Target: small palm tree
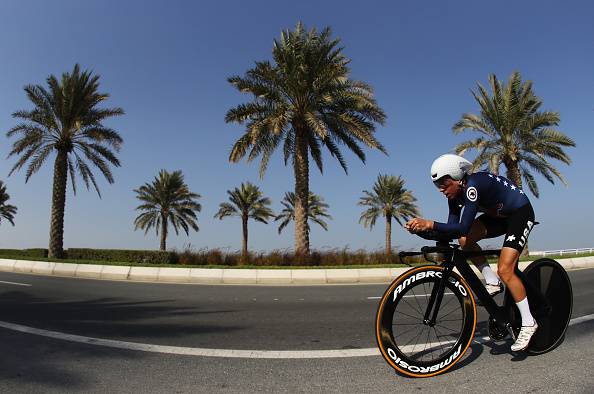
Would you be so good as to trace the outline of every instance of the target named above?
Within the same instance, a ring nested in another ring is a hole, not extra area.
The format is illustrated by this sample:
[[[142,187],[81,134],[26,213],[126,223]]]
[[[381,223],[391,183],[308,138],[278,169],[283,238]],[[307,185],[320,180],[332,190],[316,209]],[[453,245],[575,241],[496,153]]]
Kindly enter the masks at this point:
[[[221,220],[226,217],[235,216],[240,217],[242,222],[243,235],[242,252],[242,261],[246,263],[248,256],[248,221],[250,218],[262,223],[268,224],[267,219],[274,216],[273,211],[269,208],[271,201],[268,197],[263,197],[262,193],[257,186],[249,182],[246,183],[242,183],[240,187],[233,190],[228,190],[229,199],[230,203],[221,203],[219,211],[213,216]]]
[[[466,113],[453,127],[453,132],[457,134],[465,130],[471,130],[480,133],[481,137],[458,144],[455,149],[458,154],[462,154],[471,149],[476,149],[479,153],[473,163],[473,170],[488,164],[490,170],[498,175],[500,164],[505,164],[507,178],[522,188],[522,177],[531,191],[538,198],[539,190],[531,169],[553,184],[555,176],[565,184],[565,180],[559,172],[547,159],[555,159],[567,164],[572,162],[562,147],[575,146],[575,141],[554,128],[559,124],[560,118],[557,112],[540,110],[543,101],[533,94],[531,81],[522,82],[520,74],[514,71],[505,85],[500,82],[494,74],[488,76],[492,95],[479,83],[477,88],[478,92],[471,92],[481,108],[480,115]]]
[[[366,190],[362,192],[366,195],[360,198],[358,205],[370,207],[361,214],[359,222],[363,223],[364,227],[373,228],[378,217],[382,216],[386,218],[386,254],[391,255],[391,220],[394,219],[401,225],[411,218],[419,216],[419,212],[415,203],[416,199],[411,192],[404,187],[404,181],[400,176],[384,175],[380,174],[374,184],[372,193]]]
[[[135,218],[135,229],[145,229],[145,234],[154,226],[157,235],[161,234],[160,243],[160,250],[165,251],[168,232],[168,222],[172,225],[177,236],[181,227],[188,236],[190,227],[195,231],[199,231],[196,212],[200,212],[202,207],[197,201],[201,196],[189,190],[181,171],[170,173],[163,169],[152,183],[147,183],[134,191],[136,198],[143,202],[135,209],[143,212]]]
[[[229,110],[226,115],[226,122],[245,124],[245,133],[234,145],[229,157],[230,161],[237,162],[247,155],[248,163],[261,155],[260,176],[264,174],[270,158],[278,146],[282,144],[285,164],[291,159],[295,181],[295,253],[309,255],[309,238],[307,222],[309,187],[309,155],[322,173],[322,151],[325,147],[347,172],[347,164],[338,146],[344,144],[361,160],[365,163],[365,154],[359,144],[361,143],[386,153],[385,149],[374,137],[376,123],[383,124],[386,116],[374,99],[372,87],[363,82],[350,79],[348,64],[350,60],[345,57],[337,39],[330,39],[330,29],[326,28],[319,33],[314,29],[307,31],[300,22],[294,31],[283,31],[279,41],[275,40],[272,52],[274,63],[267,61],[259,62],[242,77],[234,76],[227,80],[241,92],[252,94],[253,100]]]
[[[87,71],[81,71],[77,63],[72,72],[63,74],[60,81],[53,74],[47,78],[48,90],[40,85],[27,85],[24,89],[28,98],[34,105],[34,109],[14,112],[12,116],[23,121],[7,132],[7,137],[18,136],[8,156],[20,156],[10,173],[20,169],[28,162],[26,181],[42,167],[47,158],[55,154],[53,181],[50,235],[48,257],[59,258],[63,256],[64,215],[66,198],[67,178],[70,177],[74,194],[76,194],[75,172],[79,172],[88,190],[91,183],[100,196],[100,192],[89,163],[99,169],[109,183],[113,183],[114,179],[108,164],[119,167],[120,163],[113,151],[119,152],[123,140],[116,131],[103,125],[104,120],[125,113],[121,108],[97,108],[98,104],[110,96],[105,93],[99,93],[99,76]]]
[[[0,180],[0,222],[2,218],[8,220],[14,227],[14,216],[17,212],[17,207],[12,205],[8,204],[7,203],[10,197],[6,190],[6,185]]]
[[[319,225],[325,230],[328,230],[327,224],[322,218],[332,219],[331,215],[328,214],[327,210],[329,206],[324,201],[322,197],[315,194],[310,191],[308,200],[307,225],[307,229],[309,233],[309,221],[313,221]],[[281,221],[281,222],[278,228],[279,235],[282,231],[290,222],[295,220],[295,193],[291,192],[286,192],[284,197],[281,203],[284,207],[280,214],[276,216],[275,221]]]

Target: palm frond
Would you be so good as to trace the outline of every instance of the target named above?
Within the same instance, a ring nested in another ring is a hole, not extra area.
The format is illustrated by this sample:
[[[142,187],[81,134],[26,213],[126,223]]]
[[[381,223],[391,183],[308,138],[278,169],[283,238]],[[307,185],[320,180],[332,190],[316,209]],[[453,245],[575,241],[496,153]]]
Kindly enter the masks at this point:
[[[363,194],[358,203],[359,206],[368,207],[361,215],[359,221],[364,227],[372,229],[375,224],[378,217],[392,217],[402,226],[402,221],[419,215],[419,211],[415,203],[416,199],[411,192],[404,187],[404,180],[399,176],[385,175],[379,174],[372,191],[363,190]]]
[[[522,81],[520,72],[513,72],[506,84],[502,84],[493,73],[488,77],[491,94],[481,84],[477,84],[476,91],[471,91],[480,109],[480,114],[464,114],[460,120],[453,125],[454,134],[466,130],[482,133],[482,137],[458,144],[455,149],[460,155],[474,149],[479,152],[473,163],[473,170],[487,164],[492,172],[498,173],[499,167],[502,163],[508,168],[519,168],[521,177],[525,179],[529,190],[538,198],[538,188],[535,178],[524,163],[550,182],[556,177],[565,182],[559,171],[550,163],[549,159],[557,160],[570,165],[571,160],[562,147],[575,147],[575,142],[569,137],[555,128],[561,120],[557,112],[540,110],[543,101],[534,94],[531,81]]]
[[[92,183],[99,196],[101,195],[89,164],[97,167],[110,183],[114,182],[113,176],[107,162],[117,167],[121,164],[111,149],[118,152],[123,142],[121,136],[114,130],[103,126],[102,122],[111,117],[123,115],[124,111],[120,108],[101,108],[97,106],[108,98],[108,94],[99,92],[99,77],[88,70],[82,70],[77,63],[71,72],[62,73],[61,78],[51,75],[47,78],[47,88],[40,85],[28,85],[24,87],[25,94],[33,106],[33,110],[18,110],[13,113],[13,118],[23,120],[7,132],[8,137],[18,136],[8,156],[19,156],[10,173],[20,169],[27,163],[26,181],[41,168],[53,150],[67,156],[65,169],[70,176],[74,193],[76,189],[75,173],[79,173],[87,187]],[[88,163],[84,163],[84,159],[76,153],[77,149],[82,152]]]
[[[245,133],[234,145],[229,157],[230,161],[236,162],[247,155],[249,161],[262,154],[261,177],[265,170],[272,152],[282,142],[260,134],[284,135],[283,149],[285,165],[295,153],[295,133],[305,133],[312,155],[319,169],[323,171],[321,151],[318,147],[324,145],[346,170],[346,163],[336,144],[340,139],[364,161],[365,156],[355,141],[359,141],[370,147],[386,152],[385,148],[374,138],[375,124],[383,124],[386,117],[373,98],[373,89],[363,82],[349,79],[348,61],[342,53],[338,40],[329,39],[330,29],[325,29],[319,33],[314,29],[307,31],[301,24],[293,31],[283,31],[279,40],[275,40],[273,46],[273,62],[256,62],[256,66],[246,72],[244,76],[233,76],[227,80],[241,92],[251,94],[254,99],[229,110],[225,118],[226,122],[245,124]]]
[[[325,203],[322,197],[310,191],[309,193],[307,211],[306,218],[307,216],[307,222],[312,221],[320,225],[323,229],[327,231],[328,225],[322,218],[332,219],[332,216],[328,212],[329,205]],[[290,222],[295,220],[295,206],[296,196],[294,192],[286,192],[284,197],[281,203],[285,208],[275,217],[275,221],[282,221],[278,229],[279,235]]]
[[[153,226],[158,236],[162,222],[166,225],[172,225],[176,234],[182,229],[188,236],[190,230],[199,231],[197,220],[197,212],[201,211],[201,205],[197,201],[201,196],[190,191],[184,180],[182,172],[178,170],[171,173],[163,169],[154,179],[152,183],[147,183],[134,190],[137,199],[143,203],[135,208],[141,212],[135,220],[135,229],[145,229],[145,235]]]

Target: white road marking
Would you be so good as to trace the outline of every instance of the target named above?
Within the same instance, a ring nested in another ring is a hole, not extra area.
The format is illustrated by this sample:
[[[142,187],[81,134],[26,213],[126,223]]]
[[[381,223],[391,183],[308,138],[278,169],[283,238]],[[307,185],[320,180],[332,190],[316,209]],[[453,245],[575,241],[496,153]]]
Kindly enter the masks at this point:
[[[7,322],[0,322],[0,327],[20,332],[85,344],[96,345],[128,350],[136,350],[149,352],[210,357],[239,358],[291,359],[294,358],[323,358],[346,357],[369,356],[380,354],[378,348],[361,349],[302,351],[246,350],[214,349],[170,346],[147,344],[107,339],[88,337],[40,329]]]
[[[401,298],[410,298],[427,296],[431,296],[431,294],[422,294],[418,295],[406,295]],[[383,297],[379,296],[373,296],[371,297],[367,297],[367,299],[371,300],[380,299]],[[451,295],[454,293],[444,293],[444,295]]]
[[[15,331],[79,343],[129,350],[193,356],[233,358],[270,359],[300,359],[357,357],[376,356],[380,354],[379,348],[346,349],[326,350],[294,351],[266,350],[244,350],[216,349],[170,346],[138,343],[107,339],[88,337],[40,329],[12,323],[0,321],[0,327]],[[570,320],[570,326],[584,322],[594,320],[594,313]],[[475,337],[474,341],[480,343],[490,341],[490,337]],[[412,350],[412,344],[402,348],[405,351]]]
[[[591,315],[580,316],[582,317],[572,319],[569,324],[569,326],[576,324],[579,324],[594,319],[594,314],[589,314]]]
[[[33,285],[30,284],[20,283],[5,281],[0,281],[0,283],[14,285],[25,286],[29,287]]]

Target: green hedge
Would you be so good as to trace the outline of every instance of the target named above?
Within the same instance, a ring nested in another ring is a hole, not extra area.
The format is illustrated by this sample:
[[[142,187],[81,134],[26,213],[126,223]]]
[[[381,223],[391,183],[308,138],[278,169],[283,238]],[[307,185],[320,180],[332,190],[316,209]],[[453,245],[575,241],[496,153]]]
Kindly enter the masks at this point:
[[[170,252],[139,250],[96,249],[82,248],[70,248],[65,251],[65,258],[69,259],[80,260],[107,261],[111,262],[161,264],[175,264],[179,261],[176,252]],[[13,258],[48,258],[48,249],[0,249],[0,256],[9,256]]]
[[[48,254],[48,249],[34,248],[32,249],[0,249],[0,255],[6,256],[21,257],[47,258]]]
[[[155,264],[176,264],[178,259],[177,258],[177,253],[165,251],[133,250],[103,249],[77,248],[70,248],[66,251],[67,259],[73,259],[118,262],[142,263]]]
[[[269,252],[250,252],[245,262],[240,252],[224,252],[218,249],[209,249],[193,250],[189,248],[179,251],[131,250],[77,248],[66,249],[64,258],[73,262],[83,259],[87,262],[106,263],[139,264],[143,265],[157,264],[161,265],[176,264],[197,266],[201,265],[234,266],[248,265],[265,267],[270,266],[342,266],[395,265],[401,263],[396,253],[388,256],[382,251],[349,250],[346,248],[321,251],[312,250],[310,255],[306,257],[296,255],[289,250],[276,250]],[[19,259],[47,258],[48,253],[47,249],[0,249],[0,256]],[[417,264],[425,262],[419,257],[406,259],[408,264]]]

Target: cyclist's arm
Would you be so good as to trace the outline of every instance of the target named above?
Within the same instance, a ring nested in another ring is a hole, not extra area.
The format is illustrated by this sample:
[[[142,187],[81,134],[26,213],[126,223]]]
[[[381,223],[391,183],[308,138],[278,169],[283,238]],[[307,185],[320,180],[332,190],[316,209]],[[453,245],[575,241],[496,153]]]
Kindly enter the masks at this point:
[[[478,205],[476,201],[472,202],[467,200],[464,207],[461,220],[458,222],[449,223],[434,222],[433,229],[436,231],[450,234],[455,237],[459,237],[467,235],[470,229],[475,217],[478,210]],[[450,215],[451,218],[451,212]]]
[[[460,216],[462,209],[461,205],[456,201],[458,200],[448,200],[449,211],[447,224],[459,223],[460,221]]]

